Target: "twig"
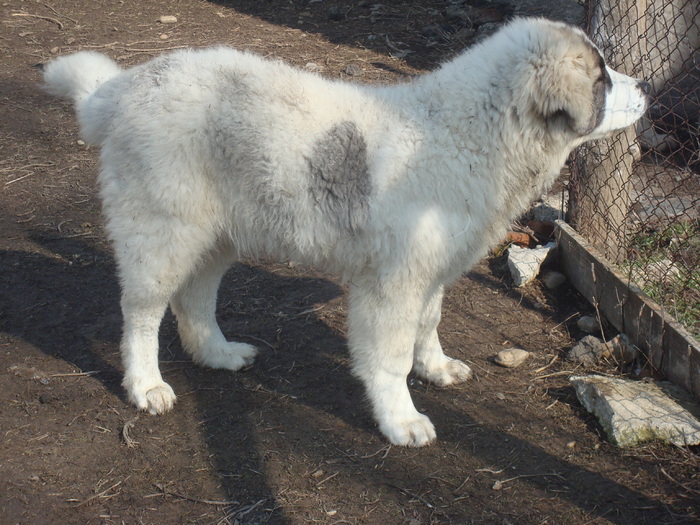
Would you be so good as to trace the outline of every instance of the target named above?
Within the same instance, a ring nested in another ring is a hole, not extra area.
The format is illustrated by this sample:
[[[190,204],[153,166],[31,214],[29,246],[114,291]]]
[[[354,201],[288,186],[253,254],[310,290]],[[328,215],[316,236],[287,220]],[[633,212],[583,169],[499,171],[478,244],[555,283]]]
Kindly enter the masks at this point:
[[[30,172],[30,173],[7,182],[5,182],[5,186],[9,186],[9,185],[22,180],[33,175],[34,175],[35,172]]]
[[[499,474],[503,472],[504,470],[505,469],[495,470],[491,468],[481,468],[474,471],[479,472],[485,472],[493,474]]]
[[[135,417],[127,421],[122,428],[121,434],[124,441],[128,448],[132,448],[136,447],[140,443],[131,438],[130,434],[130,430],[134,427],[136,422],[139,418],[139,415],[136,415]]]
[[[404,488],[394,484],[390,483],[389,485],[397,489],[406,495],[411,497],[422,503],[429,508],[437,510],[434,504],[431,503],[421,496]]]
[[[63,23],[58,20],[57,19],[41,15],[32,14],[24,13],[13,13],[12,16],[15,16],[29,18],[34,18],[43,20],[51,22],[55,24],[62,30],[64,29]]]
[[[537,369],[533,372],[538,373],[539,373],[550,367],[552,365],[558,360],[558,354],[556,354],[548,364],[542,367]]]
[[[556,376],[562,375],[573,374],[576,370],[572,371],[564,370],[566,371],[553,372],[555,373],[548,374],[541,376],[536,377],[530,380],[533,381],[539,380],[543,379]]]
[[[260,342],[264,344],[274,351],[276,351],[276,348],[270,343],[264,340],[251,335],[245,334],[238,334],[239,337],[243,338],[247,338]]]
[[[259,506],[266,501],[266,499],[262,499],[247,507],[243,507],[235,510],[225,515],[222,519],[217,522],[217,525],[220,525],[226,522],[231,518],[235,518],[235,523],[238,523],[238,518],[241,518],[251,512]]]
[[[100,498],[106,495],[108,492],[122,484],[128,477],[124,480],[120,481],[116,483],[110,487],[88,498],[82,502],[76,504],[75,507],[80,507],[88,504],[96,499]]]
[[[548,473],[546,474],[540,474],[520,475],[501,481],[497,480],[494,484],[492,488],[495,490],[500,490],[505,483],[519,479],[524,478],[541,477],[545,477],[552,476],[557,477],[561,479],[565,479],[557,473]]]
[[[598,299],[594,293],[593,303],[596,313],[596,318],[597,318],[603,341],[607,340],[606,339],[599,307]],[[597,291],[597,278],[595,270],[595,267],[594,263],[591,263],[591,268],[594,290]]]
[[[564,320],[556,325],[551,329],[550,328],[550,333],[557,328],[572,319],[572,318],[580,315],[580,312],[574,312],[576,313],[572,314],[569,316]]]
[[[76,20],[67,16],[57,12],[55,8],[48,4],[44,4],[44,6],[50,10],[56,15],[60,17],[64,18],[72,22],[76,25],[81,25]]]
[[[381,459],[386,459],[393,445],[389,444],[371,454],[363,456],[360,457],[363,459],[367,459],[375,456],[383,452]]]
[[[679,482],[673,478],[662,468],[660,468],[660,471],[672,482],[676,484],[685,490],[692,494],[700,494],[700,491],[698,491],[694,490]]]
[[[339,472],[335,472],[317,483],[315,487],[319,487],[326,482],[335,477],[339,474]]]
[[[168,489],[163,484],[155,483],[154,486],[163,492],[160,494],[153,495],[169,495],[192,502],[205,504],[209,505],[220,506],[237,505],[240,503],[238,501],[228,500],[211,500],[192,497],[178,492],[172,491]]]
[[[70,373],[59,373],[50,375],[49,377],[74,377],[91,376],[91,375],[99,373],[101,371],[95,370],[97,371],[78,372]]]

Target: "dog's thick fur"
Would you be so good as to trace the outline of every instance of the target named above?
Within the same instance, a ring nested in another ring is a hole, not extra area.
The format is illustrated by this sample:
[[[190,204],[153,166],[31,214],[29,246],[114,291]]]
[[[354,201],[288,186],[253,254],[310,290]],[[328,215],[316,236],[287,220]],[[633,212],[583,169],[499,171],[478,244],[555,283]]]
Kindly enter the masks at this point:
[[[133,403],[154,414],[170,410],[175,400],[172,388],[162,380],[158,365],[158,328],[168,303],[176,315],[183,345],[197,363],[235,371],[251,363],[256,352],[249,344],[226,341],[215,320],[216,293],[223,274],[236,259],[260,256],[305,262],[338,273],[349,283],[349,343],[355,374],[363,381],[380,429],[394,444],[420,446],[435,438],[432,422],[414,408],[405,379],[410,371],[442,387],[471,377],[468,365],[444,355],[437,334],[443,288],[480,259],[519,214],[553,182],[573,146],[634,123],[647,106],[641,83],[607,69],[598,51],[578,29],[543,20],[521,19],[429,74],[401,86],[371,87],[336,82],[249,54],[225,48],[179,51],[124,71],[103,55],[85,52],[57,59],[46,66],[45,79],[51,92],[74,100],[84,140],[101,147],[102,168],[99,181],[109,235],[114,245],[122,285],[124,385]]]

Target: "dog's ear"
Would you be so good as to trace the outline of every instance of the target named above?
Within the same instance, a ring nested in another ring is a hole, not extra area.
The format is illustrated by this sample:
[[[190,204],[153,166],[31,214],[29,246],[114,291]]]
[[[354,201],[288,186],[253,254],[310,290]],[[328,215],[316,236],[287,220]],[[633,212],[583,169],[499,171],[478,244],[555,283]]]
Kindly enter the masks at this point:
[[[595,67],[591,60],[582,53],[540,59],[531,64],[531,83],[529,91],[531,99],[532,108],[545,122],[562,121],[566,122],[575,132],[583,135],[589,130],[591,123],[595,118],[594,84],[596,76],[594,71]]]

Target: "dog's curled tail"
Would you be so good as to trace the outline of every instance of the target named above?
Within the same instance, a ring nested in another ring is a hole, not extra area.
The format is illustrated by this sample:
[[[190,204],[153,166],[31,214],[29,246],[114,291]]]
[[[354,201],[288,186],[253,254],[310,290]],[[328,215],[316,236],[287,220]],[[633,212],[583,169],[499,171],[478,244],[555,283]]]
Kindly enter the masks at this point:
[[[47,91],[54,95],[72,100],[76,105],[82,100],[92,94],[101,84],[119,74],[121,70],[115,62],[105,55],[96,52],[84,51],[54,59],[45,66],[43,75]]]
[[[120,75],[122,71],[116,63],[105,55],[96,52],[87,51],[56,58],[45,66],[43,75],[46,90],[50,93],[73,101],[80,126],[82,138],[91,145],[99,145],[104,138],[110,114],[109,110],[110,102],[104,98],[109,96],[96,97],[92,96],[102,84]]]

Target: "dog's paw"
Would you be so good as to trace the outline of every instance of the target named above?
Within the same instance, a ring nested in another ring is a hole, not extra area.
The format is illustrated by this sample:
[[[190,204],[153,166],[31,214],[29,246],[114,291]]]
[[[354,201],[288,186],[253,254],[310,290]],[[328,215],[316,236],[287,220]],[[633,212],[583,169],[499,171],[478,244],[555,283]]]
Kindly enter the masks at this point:
[[[220,369],[227,369],[232,371],[236,371],[253,364],[255,358],[258,352],[254,346],[245,343],[227,342],[226,344],[216,348],[209,349],[206,353],[199,355],[196,361],[200,364],[211,368]]]
[[[176,400],[176,397],[171,387],[167,383],[163,383],[151,389],[146,392],[146,402],[147,406],[143,409],[154,415],[161,414],[171,410]]]
[[[454,384],[464,382],[472,378],[473,374],[471,368],[466,364],[458,359],[446,358],[441,364],[430,369],[416,369],[416,372],[419,376],[437,386],[444,387]]]
[[[418,447],[424,446],[435,440],[436,433],[433,425],[428,417],[417,412],[413,417],[398,419],[380,424],[380,429],[382,432],[392,444],[401,446]]]
[[[176,401],[176,397],[173,390],[167,383],[160,381],[158,383],[144,387],[132,387],[126,386],[130,399],[136,407],[153,415],[161,414],[170,411],[173,407]]]

